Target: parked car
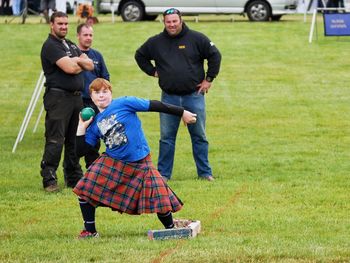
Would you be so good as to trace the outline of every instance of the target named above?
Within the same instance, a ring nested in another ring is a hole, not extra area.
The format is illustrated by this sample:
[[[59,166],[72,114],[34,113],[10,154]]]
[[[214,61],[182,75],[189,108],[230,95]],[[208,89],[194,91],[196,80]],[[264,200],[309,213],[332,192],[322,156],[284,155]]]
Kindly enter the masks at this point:
[[[202,0],[198,1],[184,0],[170,1],[172,0],[98,0],[98,11],[101,13],[110,13],[112,8],[114,9],[116,14],[121,16],[124,21],[130,21],[153,20],[160,14],[164,12],[168,8],[173,7],[179,9],[181,13],[186,15],[209,14],[247,14],[250,21],[257,21],[280,20],[281,17],[286,14],[295,13],[296,11],[298,0]]]

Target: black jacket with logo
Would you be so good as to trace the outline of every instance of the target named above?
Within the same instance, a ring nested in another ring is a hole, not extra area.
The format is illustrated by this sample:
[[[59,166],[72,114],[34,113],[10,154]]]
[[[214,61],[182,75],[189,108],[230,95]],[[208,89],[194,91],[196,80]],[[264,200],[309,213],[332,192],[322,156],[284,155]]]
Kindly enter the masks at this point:
[[[204,66],[204,60],[208,60],[207,76],[214,78],[219,74],[221,59],[221,54],[214,44],[202,33],[191,30],[183,23],[183,28],[181,32],[174,37],[170,36],[164,28],[163,32],[150,38],[136,51],[135,58],[140,68],[147,74],[151,76],[157,71],[159,79],[159,85],[164,92],[171,94],[184,95],[189,94],[197,90],[197,85],[201,83],[205,77]],[[155,63],[155,66],[151,63],[152,59]]]

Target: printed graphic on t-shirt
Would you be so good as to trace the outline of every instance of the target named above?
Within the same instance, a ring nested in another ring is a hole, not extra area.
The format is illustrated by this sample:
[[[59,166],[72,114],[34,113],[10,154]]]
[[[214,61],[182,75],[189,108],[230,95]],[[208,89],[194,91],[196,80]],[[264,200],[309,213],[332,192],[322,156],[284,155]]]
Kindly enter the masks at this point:
[[[110,149],[117,147],[115,148],[117,148],[127,143],[127,139],[125,131],[125,127],[121,123],[117,121],[116,116],[117,115],[111,115],[104,119],[103,119],[97,123],[97,125],[103,137],[102,138],[106,146]]]

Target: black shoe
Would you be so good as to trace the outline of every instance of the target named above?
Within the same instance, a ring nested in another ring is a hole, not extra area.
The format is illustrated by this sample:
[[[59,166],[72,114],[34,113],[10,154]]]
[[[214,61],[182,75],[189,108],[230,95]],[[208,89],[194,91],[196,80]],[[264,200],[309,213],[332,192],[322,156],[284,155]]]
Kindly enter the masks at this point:
[[[64,169],[64,174],[65,186],[70,188],[74,188],[78,182],[83,176],[83,172],[81,169],[80,165],[73,170]]]
[[[57,192],[60,190],[57,184],[54,184],[50,185],[46,187],[44,187],[44,189],[45,191],[50,193]]]
[[[66,181],[65,186],[69,188],[74,188],[80,179],[76,180],[78,181],[72,182],[67,182]]]
[[[83,176],[83,174],[78,172],[73,175],[75,176],[67,176],[67,173],[64,177],[65,181],[65,186],[70,188],[74,188],[79,181]]]
[[[57,178],[56,171],[54,168],[47,166],[43,168],[42,168],[40,172],[41,175],[43,179],[42,179],[44,189],[45,188],[51,185],[57,185]]]

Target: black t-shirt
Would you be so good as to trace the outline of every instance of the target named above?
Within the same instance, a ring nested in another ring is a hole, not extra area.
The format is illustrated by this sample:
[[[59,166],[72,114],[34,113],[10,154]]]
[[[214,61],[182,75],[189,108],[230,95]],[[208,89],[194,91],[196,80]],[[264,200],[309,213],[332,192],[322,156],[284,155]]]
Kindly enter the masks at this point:
[[[64,44],[63,41],[57,38],[50,33],[48,37],[44,43],[42,47],[41,54],[41,58],[42,66],[46,79],[45,86],[49,88],[55,88],[62,89],[68,91],[83,91],[84,85],[84,81],[83,72],[76,74],[67,74],[60,68],[55,64],[58,60],[66,56],[73,57],[79,57],[82,53],[76,45],[69,40],[65,40],[67,45]]]

